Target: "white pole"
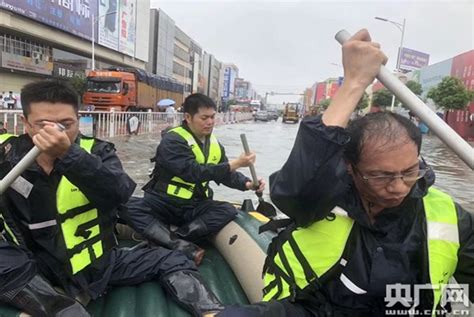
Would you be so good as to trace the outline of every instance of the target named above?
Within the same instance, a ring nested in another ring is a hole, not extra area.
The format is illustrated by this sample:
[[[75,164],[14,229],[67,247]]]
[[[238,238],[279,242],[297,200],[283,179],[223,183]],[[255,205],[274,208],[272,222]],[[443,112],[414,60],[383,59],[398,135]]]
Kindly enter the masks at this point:
[[[7,188],[34,162],[36,158],[41,152],[38,147],[34,146],[10,171],[0,182],[0,194],[4,193]]]
[[[95,28],[94,30],[95,24],[95,18],[93,13],[91,17],[92,33],[92,46],[91,51],[92,49],[92,54],[91,59],[92,57],[92,64],[91,69],[94,70],[95,70]]]
[[[377,76],[378,80],[381,82],[396,96],[417,116],[449,147],[472,169],[474,170],[474,149],[463,139],[447,124],[429,108],[409,89],[395,76],[384,66],[382,65]],[[345,30],[340,30],[335,36],[336,40],[342,45],[344,43],[351,37],[350,33]]]

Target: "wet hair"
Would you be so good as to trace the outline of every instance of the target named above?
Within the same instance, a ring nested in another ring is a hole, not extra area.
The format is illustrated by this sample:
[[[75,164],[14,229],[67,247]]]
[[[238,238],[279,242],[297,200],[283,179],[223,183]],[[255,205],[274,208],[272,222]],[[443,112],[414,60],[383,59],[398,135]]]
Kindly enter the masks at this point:
[[[355,164],[359,163],[365,145],[369,142],[383,142],[381,146],[398,146],[403,143],[413,142],[417,147],[418,154],[420,153],[422,138],[418,127],[407,118],[400,115],[389,112],[378,112],[376,113],[370,113],[365,116],[356,119],[350,122],[346,130],[349,134],[351,140],[344,146],[344,155],[345,159],[348,163]]]
[[[31,103],[41,102],[60,103],[71,105],[77,114],[79,109],[78,101],[79,97],[75,90],[67,84],[57,79],[45,80],[35,82],[25,85],[21,91],[21,100],[23,113],[26,118],[31,111]]]
[[[212,108],[217,111],[217,107],[213,100],[207,96],[203,94],[198,93],[194,93],[194,94],[189,95],[185,100],[182,106],[185,113],[189,113],[192,117],[193,116],[199,111],[199,108]]]

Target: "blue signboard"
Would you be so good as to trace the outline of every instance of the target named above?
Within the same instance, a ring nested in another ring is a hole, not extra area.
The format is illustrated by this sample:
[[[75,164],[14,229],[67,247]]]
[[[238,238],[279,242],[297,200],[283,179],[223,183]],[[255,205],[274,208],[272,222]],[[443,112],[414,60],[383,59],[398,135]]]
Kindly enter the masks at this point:
[[[91,40],[92,35],[92,15],[97,16],[97,0],[10,0],[0,0],[0,8],[11,11],[15,13],[48,25],[83,38]]]
[[[222,97],[227,99],[229,97],[230,91],[231,73],[231,69],[230,67],[226,67],[224,71],[223,91],[223,95]]]

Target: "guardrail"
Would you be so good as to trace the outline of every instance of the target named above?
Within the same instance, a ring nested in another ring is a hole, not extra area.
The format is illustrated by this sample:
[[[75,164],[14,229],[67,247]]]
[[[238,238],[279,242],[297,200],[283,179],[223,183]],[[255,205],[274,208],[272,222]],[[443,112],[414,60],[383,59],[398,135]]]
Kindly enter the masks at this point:
[[[120,112],[112,111],[108,112],[100,111],[80,111],[80,129],[83,134],[105,139],[123,135],[136,134],[157,133],[171,126],[172,127],[179,125],[184,118],[184,113],[179,113],[171,114],[160,112]],[[0,118],[4,118],[0,124],[6,132],[17,135],[25,132],[21,118],[22,110],[0,110]],[[216,117],[216,125],[234,123],[253,119],[252,113],[244,113],[229,112],[225,113],[218,113]]]

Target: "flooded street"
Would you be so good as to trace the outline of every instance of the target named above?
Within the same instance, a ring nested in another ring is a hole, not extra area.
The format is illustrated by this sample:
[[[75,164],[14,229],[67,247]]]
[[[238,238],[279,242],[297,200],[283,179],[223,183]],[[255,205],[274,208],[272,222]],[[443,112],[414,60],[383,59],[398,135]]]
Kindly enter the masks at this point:
[[[243,150],[240,138],[240,133],[246,133],[250,148],[257,156],[256,170],[258,175],[266,180],[267,186],[264,198],[269,199],[268,181],[269,175],[280,168],[286,160],[292,148],[299,125],[295,124],[283,124],[280,119],[276,122],[256,122],[250,121],[242,123],[217,126],[214,133],[226,149],[226,155],[231,159],[237,157]],[[449,149],[435,136],[425,136],[423,140],[422,154],[425,159],[434,169],[436,173],[436,186],[450,194],[464,207],[474,212],[474,173]],[[153,165],[149,160],[154,155],[160,136],[156,135],[144,135],[122,138],[116,138],[112,140],[116,145],[125,169],[138,185],[135,195],[142,195],[141,187],[147,182],[149,172]],[[247,198],[254,199],[254,206],[257,201],[255,195],[251,192],[243,192],[211,183],[216,199],[234,202],[239,202]],[[248,168],[239,170],[250,177]]]

